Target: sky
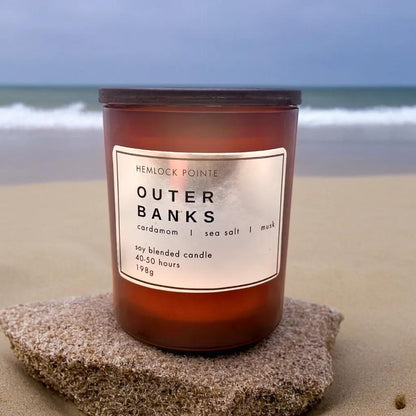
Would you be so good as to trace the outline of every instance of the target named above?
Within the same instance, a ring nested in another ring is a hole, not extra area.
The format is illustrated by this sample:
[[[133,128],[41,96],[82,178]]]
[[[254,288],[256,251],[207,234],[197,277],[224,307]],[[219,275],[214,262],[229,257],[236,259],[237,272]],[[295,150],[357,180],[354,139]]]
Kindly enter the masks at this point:
[[[41,0],[4,0],[0,4],[0,84],[79,85],[234,85],[287,86],[416,85],[416,2],[412,0],[189,0],[75,0],[68,1]]]

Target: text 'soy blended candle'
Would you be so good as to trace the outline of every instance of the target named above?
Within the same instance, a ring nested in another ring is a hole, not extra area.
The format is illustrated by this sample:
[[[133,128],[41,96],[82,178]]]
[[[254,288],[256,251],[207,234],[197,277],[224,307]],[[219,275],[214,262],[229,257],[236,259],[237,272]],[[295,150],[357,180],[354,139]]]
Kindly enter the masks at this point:
[[[282,316],[290,209],[300,91],[265,89],[100,89],[100,102],[104,104],[104,128],[113,264],[115,312],[121,327],[137,339],[169,350],[210,351],[234,348],[253,343],[268,335],[278,324]]]

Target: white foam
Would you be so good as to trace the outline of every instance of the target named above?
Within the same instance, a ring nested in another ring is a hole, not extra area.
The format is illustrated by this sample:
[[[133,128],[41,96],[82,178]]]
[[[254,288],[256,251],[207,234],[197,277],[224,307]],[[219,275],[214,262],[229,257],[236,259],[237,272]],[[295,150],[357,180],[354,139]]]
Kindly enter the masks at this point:
[[[85,104],[81,102],[78,103],[73,103],[67,106],[48,109],[31,107],[21,103],[16,103],[9,106],[0,107],[0,129],[4,130],[23,129],[82,129],[102,129],[102,116],[101,112],[91,111],[85,111]]]
[[[379,107],[359,109],[347,109],[343,108],[321,109],[308,107],[302,108],[299,113],[299,125],[307,127],[332,126],[375,125],[395,125],[416,124],[416,106],[404,106],[400,107]]]
[[[102,129],[102,116],[100,111],[86,111],[85,103],[79,102],[65,106],[49,109],[32,107],[21,103],[17,103],[7,106],[0,107],[0,130],[10,130],[21,129],[25,130],[48,129],[91,129],[98,130]],[[416,106],[404,106],[402,107],[379,107],[359,109],[347,109],[343,108],[323,109],[307,107],[302,107],[299,114],[299,125],[303,127],[367,125],[395,125],[416,124]]]

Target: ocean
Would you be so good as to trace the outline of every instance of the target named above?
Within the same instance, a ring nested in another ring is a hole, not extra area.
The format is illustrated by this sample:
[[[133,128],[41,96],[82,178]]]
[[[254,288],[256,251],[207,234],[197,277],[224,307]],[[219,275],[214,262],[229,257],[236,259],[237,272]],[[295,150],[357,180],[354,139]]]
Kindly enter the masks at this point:
[[[302,88],[303,101],[299,121],[301,127],[352,125],[393,125],[416,124],[416,87],[399,88],[386,87],[382,88]],[[0,87],[0,130],[17,129],[36,129],[53,128],[76,129],[101,129],[101,107],[97,100],[98,88],[90,87]]]
[[[302,104],[299,115],[299,125],[296,175],[347,176],[381,174],[403,174],[416,172],[416,87],[326,88],[302,88]],[[21,183],[58,180],[104,179],[101,106],[98,102],[98,87],[53,87],[3,86],[0,90],[0,184]]]

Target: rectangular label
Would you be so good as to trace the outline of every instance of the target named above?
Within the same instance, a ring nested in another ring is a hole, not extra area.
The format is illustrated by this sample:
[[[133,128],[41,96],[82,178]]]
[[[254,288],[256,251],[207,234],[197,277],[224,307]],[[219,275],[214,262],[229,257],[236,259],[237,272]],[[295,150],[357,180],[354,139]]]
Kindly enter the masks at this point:
[[[279,275],[286,162],[286,152],[284,148],[238,153],[189,153],[154,151],[115,146],[113,152],[118,268],[121,276],[134,283],[161,290],[189,292],[213,292],[245,288],[266,282]]]

